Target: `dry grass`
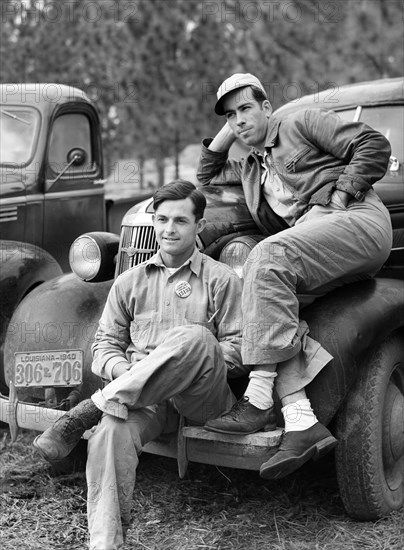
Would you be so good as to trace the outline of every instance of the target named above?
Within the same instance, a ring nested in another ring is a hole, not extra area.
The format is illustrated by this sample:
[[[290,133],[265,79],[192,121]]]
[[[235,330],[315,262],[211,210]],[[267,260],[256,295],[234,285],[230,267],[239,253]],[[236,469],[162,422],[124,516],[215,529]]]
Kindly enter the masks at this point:
[[[315,466],[306,466],[286,479],[275,483],[261,480],[258,473],[191,464],[186,479],[179,481],[175,461],[150,455],[143,454],[138,471],[138,482],[134,497],[134,521],[128,536],[127,549],[146,550],[382,550],[404,550],[404,509],[376,523],[352,521],[345,513],[339,498],[332,457]],[[1,464],[1,550],[84,550],[87,540],[86,515],[86,487],[84,473],[54,476],[48,465],[37,456],[30,446],[34,434],[24,433],[13,446],[3,441]]]

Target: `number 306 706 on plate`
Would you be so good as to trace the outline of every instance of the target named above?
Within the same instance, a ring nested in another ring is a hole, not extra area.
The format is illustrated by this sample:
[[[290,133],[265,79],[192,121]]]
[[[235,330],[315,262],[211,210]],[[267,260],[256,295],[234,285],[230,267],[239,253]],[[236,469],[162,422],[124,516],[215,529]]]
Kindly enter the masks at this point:
[[[51,386],[73,386],[82,384],[83,362],[83,350],[57,350],[59,351],[39,352],[15,352],[14,381],[15,387],[38,386],[48,387]]]

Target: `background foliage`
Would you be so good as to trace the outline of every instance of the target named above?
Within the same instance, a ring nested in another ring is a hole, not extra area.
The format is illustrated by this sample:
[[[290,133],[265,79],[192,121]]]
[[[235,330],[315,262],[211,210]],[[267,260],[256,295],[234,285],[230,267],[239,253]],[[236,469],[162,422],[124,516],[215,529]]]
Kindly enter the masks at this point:
[[[185,146],[217,131],[223,121],[212,112],[216,90],[221,81],[233,72],[252,72],[261,78],[275,108],[289,100],[336,85],[404,74],[404,9],[402,0],[140,0],[4,0],[1,4],[1,82],[59,82],[82,88],[93,98],[101,112],[107,167],[120,158],[135,158],[141,169],[147,159],[155,159],[161,185],[164,180],[165,158],[175,158],[177,174],[179,153]]]

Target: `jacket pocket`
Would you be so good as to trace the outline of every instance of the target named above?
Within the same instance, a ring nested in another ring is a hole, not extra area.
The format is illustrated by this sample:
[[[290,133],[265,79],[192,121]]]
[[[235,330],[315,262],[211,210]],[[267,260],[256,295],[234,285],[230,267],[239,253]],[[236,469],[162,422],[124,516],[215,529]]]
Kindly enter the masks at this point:
[[[291,158],[284,163],[285,169],[289,172],[296,172],[296,166],[299,161],[311,150],[311,146],[307,145],[307,146],[297,153]]]

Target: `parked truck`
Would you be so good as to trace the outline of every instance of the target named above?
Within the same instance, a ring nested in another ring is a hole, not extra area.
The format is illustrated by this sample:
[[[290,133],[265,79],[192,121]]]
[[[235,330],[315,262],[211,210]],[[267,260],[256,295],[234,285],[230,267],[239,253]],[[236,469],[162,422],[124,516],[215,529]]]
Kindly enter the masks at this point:
[[[310,106],[333,109],[343,118],[365,121],[386,135],[392,146],[392,157],[385,177],[374,186],[391,214],[394,235],[393,252],[376,278],[342,287],[317,300],[301,311],[301,317],[307,321],[312,335],[335,357],[306,389],[319,420],[330,427],[338,439],[335,457],[340,494],[347,512],[353,519],[374,520],[404,505],[404,181],[403,177],[404,79],[398,78],[351,85],[305,97],[280,108],[274,115],[282,117],[292,110]],[[149,258],[157,249],[152,220],[152,201],[146,200],[128,210],[123,218],[120,234],[91,231],[78,236],[71,245],[69,256],[72,273],[58,274],[34,289],[19,302],[8,324],[5,342],[5,379],[10,391],[0,398],[0,419],[9,423],[14,439],[19,427],[42,431],[51,425],[63,412],[89,396],[102,385],[102,381],[91,373],[91,346],[98,321],[114,278],[127,269]],[[278,411],[278,430],[242,436],[214,433],[190,426],[182,418],[177,433],[165,435],[146,445],[145,451],[177,458],[180,477],[185,474],[188,461],[255,470],[275,452],[282,436],[282,418]],[[198,237],[198,246],[205,253],[231,266],[239,273],[248,255],[262,238],[248,211],[240,186],[209,186],[201,189],[207,197],[206,227]],[[232,380],[235,395],[242,395],[247,380]],[[235,156],[244,154],[240,148],[231,153]],[[83,147],[71,141],[71,148]],[[99,136],[92,136],[98,144]]]
[[[1,306],[0,365],[3,374],[3,352],[4,338],[11,316],[17,305],[36,286],[69,270],[68,254],[71,243],[81,234],[88,231],[119,229],[123,211],[151,194],[137,191],[131,198],[115,200],[105,195],[105,189],[100,120],[96,109],[86,94],[74,87],[56,84],[1,84],[0,89],[0,254],[0,302]],[[0,374],[1,389],[5,391],[4,376]]]

